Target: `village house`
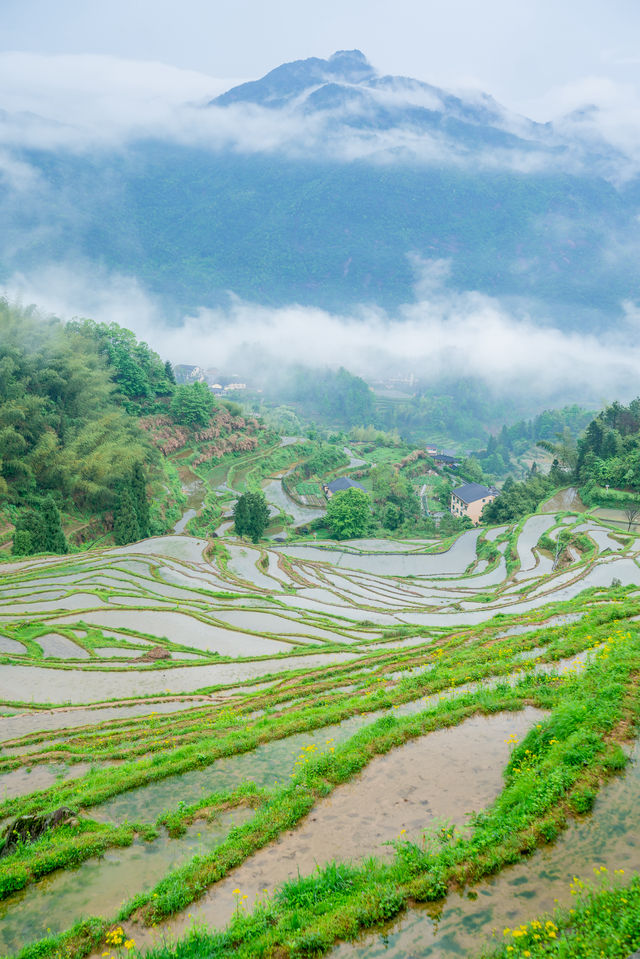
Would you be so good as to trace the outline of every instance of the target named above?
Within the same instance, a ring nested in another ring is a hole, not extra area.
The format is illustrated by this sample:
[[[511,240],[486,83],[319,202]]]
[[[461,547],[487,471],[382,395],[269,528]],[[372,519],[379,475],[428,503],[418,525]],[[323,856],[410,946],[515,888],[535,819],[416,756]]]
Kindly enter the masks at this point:
[[[451,498],[450,511],[454,516],[466,516],[476,525],[478,524],[484,505],[496,498],[499,492],[495,487],[488,487],[475,483],[468,483],[452,490]]]
[[[335,493],[347,490],[351,488],[357,488],[366,491],[364,486],[351,478],[342,476],[327,484],[323,484],[322,489],[328,501]]]
[[[451,453],[438,453],[434,458],[434,462],[439,466],[454,469],[460,467],[460,458]]]

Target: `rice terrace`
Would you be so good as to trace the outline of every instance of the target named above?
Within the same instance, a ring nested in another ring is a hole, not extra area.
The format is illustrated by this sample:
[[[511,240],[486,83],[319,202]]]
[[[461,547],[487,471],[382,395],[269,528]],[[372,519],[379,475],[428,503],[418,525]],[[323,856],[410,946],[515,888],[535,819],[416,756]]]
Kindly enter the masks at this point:
[[[323,2],[0,1],[0,959],[640,959],[640,57],[640,2]]]
[[[640,782],[636,757],[640,644],[640,537],[552,503],[516,523],[470,529],[446,541],[381,539],[263,541],[256,546],[226,531],[214,540],[175,532],[120,546],[2,564],[0,617],[2,724],[0,816],[5,824],[34,821],[62,809],[60,823],[3,849],[0,865],[0,951],[9,957],[116,956],[138,950],[150,956],[427,956],[556,954],[585,955],[573,941],[590,922],[602,922],[602,900],[637,924],[640,885],[630,875],[640,867]],[[575,892],[595,883],[595,892],[580,899],[581,923],[576,923]],[[559,536],[568,544],[563,564],[552,561]]]

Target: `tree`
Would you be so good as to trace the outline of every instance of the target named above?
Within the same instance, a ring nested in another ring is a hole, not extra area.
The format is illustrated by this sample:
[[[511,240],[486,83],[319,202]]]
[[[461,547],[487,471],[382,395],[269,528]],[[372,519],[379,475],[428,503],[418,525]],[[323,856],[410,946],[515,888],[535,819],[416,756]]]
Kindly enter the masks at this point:
[[[637,518],[640,516],[640,501],[628,501],[623,507],[623,511],[628,523],[628,531],[630,531],[632,526]]]
[[[482,468],[478,460],[475,456],[472,455],[462,460],[460,472],[469,482],[483,483],[485,479]]]
[[[565,427],[562,431],[556,433],[556,443],[545,440],[539,440],[536,445],[553,455],[561,468],[568,471],[571,475],[575,472],[578,460],[578,451],[576,441],[568,427]]]
[[[166,378],[171,384],[175,385],[176,381],[175,376],[171,362],[167,360],[164,365],[165,372]]]
[[[415,520],[421,515],[420,503],[409,479],[401,474],[398,469],[388,464],[383,464],[372,469],[371,474],[376,517],[385,528],[394,530],[401,526],[406,520]]]
[[[264,494],[260,492],[249,492],[241,495],[234,506],[233,511],[235,533],[240,536],[249,536],[253,542],[257,543],[267,527],[269,522],[269,509]]]
[[[31,509],[22,511],[16,523],[13,541],[12,554],[17,555],[31,555],[47,551],[47,530],[43,516]]]
[[[188,385],[184,384],[177,386],[173,395],[170,406],[171,415],[175,422],[183,425],[190,426],[194,428],[205,427],[208,423],[215,404],[213,395],[206,384],[198,382]]]
[[[114,512],[114,539],[117,545],[124,545],[134,542],[140,538],[140,533],[133,495],[129,483],[124,482],[120,488]]]
[[[45,547],[46,551],[60,554],[64,554],[68,552],[68,545],[62,527],[60,513],[56,504],[52,496],[48,495],[44,501],[42,509],[42,518],[44,525]]]
[[[140,463],[136,463],[132,470],[130,484],[134,508],[136,513],[140,539],[149,536],[149,518],[150,514],[146,488],[146,480]]]
[[[365,535],[369,530],[372,518],[370,500],[366,492],[356,487],[336,493],[329,501],[327,512],[327,522],[334,538],[339,539],[346,539]]]

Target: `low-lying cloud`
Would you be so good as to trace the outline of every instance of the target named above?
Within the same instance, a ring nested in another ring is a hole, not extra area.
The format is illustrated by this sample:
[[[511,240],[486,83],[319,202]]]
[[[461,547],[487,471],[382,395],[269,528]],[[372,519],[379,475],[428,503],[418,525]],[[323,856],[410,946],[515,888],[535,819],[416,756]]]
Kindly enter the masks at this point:
[[[447,287],[448,261],[417,261],[416,300],[399,308],[395,314],[363,306],[345,315],[293,304],[280,308],[268,308],[230,295],[226,308],[199,310],[172,327],[166,323],[161,302],[148,294],[136,278],[106,274],[80,264],[42,268],[35,275],[15,274],[6,287],[8,297],[62,317],[87,316],[103,322],[116,322],[134,330],[166,359],[235,373],[236,368],[266,361],[336,367],[342,365],[368,379],[407,373],[425,381],[464,376],[481,378],[497,393],[525,395],[541,403],[559,400],[584,403],[629,398],[638,392],[637,372],[640,367],[640,307],[625,303],[614,331],[602,336],[565,331],[535,322],[524,310],[516,313],[499,300],[474,291],[454,292]]]

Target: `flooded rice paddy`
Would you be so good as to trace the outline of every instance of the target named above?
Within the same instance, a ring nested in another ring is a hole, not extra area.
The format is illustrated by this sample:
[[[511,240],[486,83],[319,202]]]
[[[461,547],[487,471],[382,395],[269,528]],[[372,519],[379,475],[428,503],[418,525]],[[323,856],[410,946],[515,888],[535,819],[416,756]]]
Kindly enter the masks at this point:
[[[614,580],[630,587],[627,600],[640,597],[640,539],[601,526],[590,514],[568,517],[567,529],[590,536],[594,554],[558,571],[538,546],[541,535],[556,533],[555,503],[547,512],[528,519],[517,539],[518,566],[508,575],[504,552],[490,565],[476,553],[480,530],[465,532],[445,553],[428,552],[433,543],[358,540],[351,543],[287,544],[260,549],[235,541],[208,542],[177,533],[121,548],[2,566],[0,620],[0,755],[0,801],[46,790],[67,779],[88,780],[91,743],[118,737],[122,750],[156,726],[195,742],[201,708],[215,717],[242,704],[239,738],[246,725],[304,709],[311,694],[315,705],[397,688],[406,678],[428,682],[435,656],[482,643],[504,643],[520,671],[572,673],[587,653],[553,663],[545,662],[546,644],[581,626],[591,607],[578,597],[587,588],[596,589],[592,601],[606,604]],[[251,895],[334,858],[348,860],[371,854],[387,857],[398,834],[417,838],[429,824],[447,818],[463,826],[468,813],[488,805],[501,791],[510,735],[522,736],[539,715],[529,707],[522,712],[477,716],[394,749],[317,804],[301,824],[249,858],[188,911],[210,924],[224,926],[235,906],[234,887]],[[335,951],[335,955],[462,956],[497,924],[526,920],[527,910],[547,907],[548,891],[565,883],[565,870],[587,873],[593,856],[619,857],[616,868],[634,860],[634,842],[626,860],[623,837],[636,824],[640,779],[634,765],[624,778],[605,787],[591,817],[579,820],[556,844],[478,888],[478,899],[450,896],[437,923],[427,910],[411,911],[391,929]],[[156,883],[173,866],[215,846],[248,811],[212,824],[196,823],[180,841],[162,836],[55,873],[5,901],[0,910],[0,951],[11,952],[88,914],[114,915],[124,898]],[[103,823],[154,822],[162,813],[247,782],[270,788],[287,782],[304,750],[330,751],[384,715],[409,716],[467,692],[515,683],[522,672],[475,681],[461,677],[450,688],[357,715],[268,743],[120,794],[83,812]],[[172,753],[173,741],[159,731],[154,742],[159,762]],[[185,930],[188,918],[181,915],[164,928],[173,935]],[[108,752],[94,764],[102,775],[112,775]],[[77,762],[64,762],[66,744],[80,750]],[[502,527],[486,532],[489,542],[509,531]],[[602,834],[612,835],[611,848],[604,851]],[[141,927],[134,938],[152,941]]]
[[[436,823],[447,822],[464,828],[468,815],[483,808],[496,798],[502,787],[502,770],[509,757],[509,736],[521,737],[544,715],[537,710],[527,709],[521,712],[473,718],[456,727],[435,732],[373,759],[366,769],[347,784],[338,787],[328,798],[321,801],[297,829],[286,833],[273,845],[261,850],[214,887],[202,901],[191,906],[187,913],[145,934],[145,943],[183,933],[193,921],[220,928],[230,920],[237,905],[233,890],[239,887],[251,902],[265,890],[272,891],[285,880],[313,872],[315,866],[326,861],[357,861],[371,855],[392,856],[392,841],[402,836],[419,841],[423,832]]]
[[[528,859],[516,865],[507,867],[498,875],[458,894],[453,894],[435,908],[412,908],[397,922],[352,944],[341,944],[330,953],[334,959],[433,959],[452,959],[476,954],[483,945],[489,948],[493,941],[502,945],[502,930],[506,927],[513,928],[561,905],[568,906],[571,902],[571,884],[574,876],[591,882],[595,869],[604,866],[611,875],[621,868],[629,875],[640,869],[640,748],[636,743],[626,773],[604,786],[591,813],[574,821],[554,843],[537,851]]]
[[[122,903],[139,892],[150,889],[168,872],[194,856],[209,852],[225,839],[232,827],[250,818],[252,810],[242,809],[221,814],[214,822],[196,821],[182,838],[172,839],[164,832],[150,843],[136,838],[131,846],[110,850],[102,858],[86,861],[75,869],[57,872],[0,903],[0,953],[4,955],[16,952],[31,942],[63,931],[76,921],[89,916],[109,916],[115,914]]]

